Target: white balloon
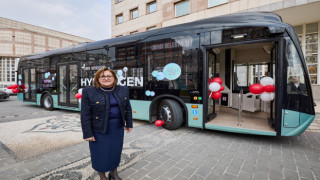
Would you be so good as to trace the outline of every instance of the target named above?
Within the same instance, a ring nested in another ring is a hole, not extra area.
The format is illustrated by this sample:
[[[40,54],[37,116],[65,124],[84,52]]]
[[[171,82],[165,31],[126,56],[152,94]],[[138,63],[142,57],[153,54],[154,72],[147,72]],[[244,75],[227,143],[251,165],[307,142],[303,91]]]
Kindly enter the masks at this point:
[[[81,98],[80,99],[79,97],[78,102],[81,103]]]
[[[81,87],[78,91],[78,93],[82,95],[82,89]]]
[[[270,77],[264,77],[260,80],[260,84],[263,86],[270,85],[274,85],[274,80]]]
[[[215,82],[211,83],[209,86],[209,90],[213,92],[215,92],[219,91],[221,87],[219,83]]]
[[[264,93],[261,93],[260,97],[262,101],[267,101],[268,102],[273,100],[274,98],[274,93],[262,92]]]

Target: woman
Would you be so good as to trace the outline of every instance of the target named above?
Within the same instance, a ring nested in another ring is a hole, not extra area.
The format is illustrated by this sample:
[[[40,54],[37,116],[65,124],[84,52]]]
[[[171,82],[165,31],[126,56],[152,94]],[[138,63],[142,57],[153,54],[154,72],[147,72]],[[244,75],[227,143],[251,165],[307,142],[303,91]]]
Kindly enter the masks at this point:
[[[133,126],[132,121],[132,111],[129,99],[129,89],[125,86],[117,86],[117,77],[114,71],[108,68],[104,68],[97,71],[94,77],[94,87],[84,88],[82,92],[81,109],[81,122],[84,140],[89,141],[89,145],[91,156],[92,166],[98,173],[102,180],[106,180],[107,179],[105,172],[110,171],[107,178],[117,180],[122,178],[118,177],[117,168],[119,166],[123,144],[124,130],[130,132]]]

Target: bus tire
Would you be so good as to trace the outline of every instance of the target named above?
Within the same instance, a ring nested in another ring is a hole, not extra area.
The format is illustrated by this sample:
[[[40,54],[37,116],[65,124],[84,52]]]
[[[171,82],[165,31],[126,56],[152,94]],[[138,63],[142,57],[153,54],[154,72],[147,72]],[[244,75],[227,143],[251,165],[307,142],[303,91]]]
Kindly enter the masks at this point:
[[[48,93],[47,93],[43,96],[42,101],[42,105],[44,109],[52,111],[53,109],[53,100],[52,96]]]
[[[180,106],[176,101],[169,99],[165,99],[161,101],[158,108],[157,118],[164,121],[163,127],[166,129],[171,130],[178,129],[183,123],[183,115],[182,110]]]

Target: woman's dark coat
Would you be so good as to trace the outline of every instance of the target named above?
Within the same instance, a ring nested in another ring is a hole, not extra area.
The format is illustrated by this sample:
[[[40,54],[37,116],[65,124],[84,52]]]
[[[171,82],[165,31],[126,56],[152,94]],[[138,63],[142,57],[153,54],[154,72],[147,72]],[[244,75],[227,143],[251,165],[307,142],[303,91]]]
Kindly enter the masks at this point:
[[[110,97],[104,91],[99,88],[93,87],[83,88],[82,94],[81,105],[81,122],[83,134],[84,139],[94,136],[92,132],[97,132],[106,133],[108,124],[108,120],[110,109]],[[114,96],[118,103],[121,113],[122,120],[125,127],[129,128],[133,128],[132,121],[132,110],[129,99],[129,91],[128,87],[124,86],[116,86],[112,92]]]

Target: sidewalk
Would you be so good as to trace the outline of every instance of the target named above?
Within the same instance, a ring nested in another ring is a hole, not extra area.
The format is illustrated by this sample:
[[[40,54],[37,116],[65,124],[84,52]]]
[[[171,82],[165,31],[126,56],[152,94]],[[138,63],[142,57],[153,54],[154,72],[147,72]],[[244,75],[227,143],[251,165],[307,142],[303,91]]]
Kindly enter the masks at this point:
[[[262,180],[273,179],[320,179],[320,131],[309,129],[299,136],[289,137],[280,137],[258,136],[222,132],[183,127],[178,130],[172,131],[167,130],[142,121],[135,121],[135,126],[132,132],[125,134],[122,158],[119,169],[120,176],[125,180],[185,180],[240,179]],[[14,157],[5,145],[0,143],[0,180],[22,180],[27,179],[33,180],[62,179],[85,180],[99,180],[98,174],[92,170],[91,165],[88,146],[87,142],[80,143],[32,157],[24,160],[19,160]],[[32,134],[38,134],[40,130],[43,131],[43,124],[37,127]],[[315,128],[319,129],[320,124],[315,122]],[[316,121],[320,120],[320,114],[317,114]],[[29,131],[24,131],[23,134],[30,133]]]

